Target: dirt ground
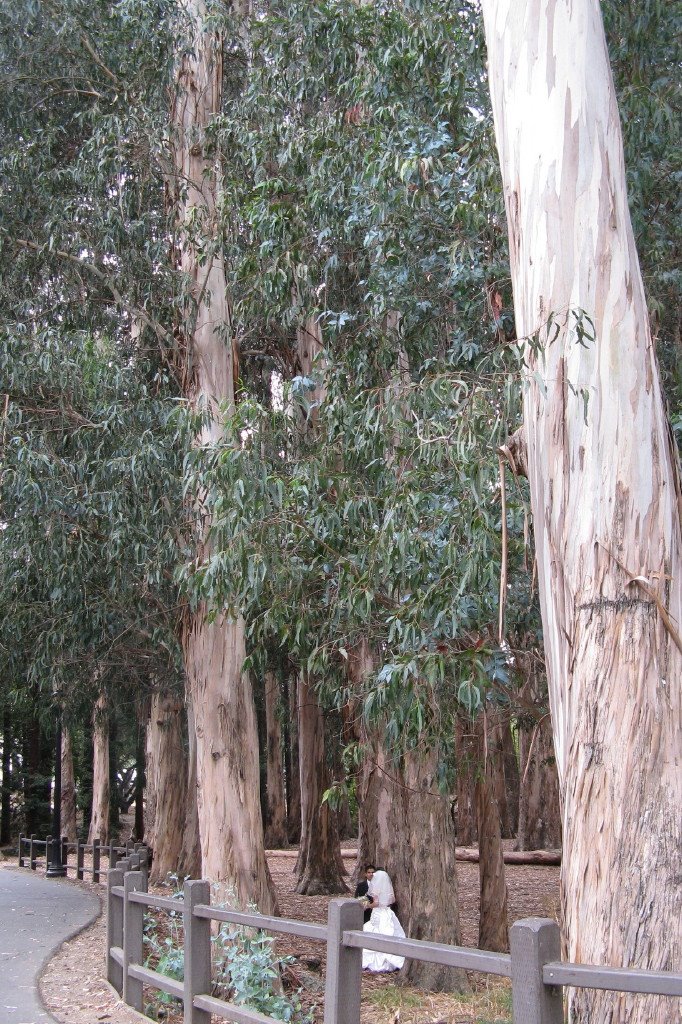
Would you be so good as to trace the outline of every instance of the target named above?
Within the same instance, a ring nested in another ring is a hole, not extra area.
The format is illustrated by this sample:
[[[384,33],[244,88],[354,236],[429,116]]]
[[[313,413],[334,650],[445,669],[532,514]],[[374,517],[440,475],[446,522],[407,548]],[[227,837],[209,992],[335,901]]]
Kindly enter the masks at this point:
[[[105,981],[106,910],[103,906],[103,914],[93,926],[64,946],[44,970],[40,986],[43,1000],[56,1019],[64,1024],[139,1024],[141,1018],[122,1003]],[[362,1024],[502,1024],[511,1020],[509,986],[505,980],[469,975],[473,991],[465,995],[431,994],[400,984],[390,975],[362,976]],[[510,922],[525,916],[555,916],[558,902],[558,868],[507,865]],[[321,1022],[324,985],[324,945],[288,936],[277,941],[277,952],[296,957],[287,980],[297,987],[302,986],[302,999],[305,1009],[313,1009],[315,1022]],[[268,861],[278,893],[281,916],[294,919],[322,922],[326,920],[328,897],[302,897],[293,891],[293,857],[283,852],[270,854]],[[458,861],[459,902],[464,945],[476,946],[478,923],[478,865]],[[163,1007],[163,1019],[170,1024],[181,1018]],[[104,896],[104,887],[78,882],[83,886]],[[354,860],[350,857],[345,859],[347,869],[352,871]]]

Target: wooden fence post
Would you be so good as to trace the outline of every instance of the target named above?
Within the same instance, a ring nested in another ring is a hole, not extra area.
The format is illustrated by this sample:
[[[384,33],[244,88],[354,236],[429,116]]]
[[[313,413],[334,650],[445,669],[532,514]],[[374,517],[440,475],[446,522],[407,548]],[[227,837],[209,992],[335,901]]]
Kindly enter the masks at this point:
[[[69,845],[67,836],[62,836],[61,841],[62,846],[61,851],[61,859],[62,865],[66,868],[68,868],[68,845]]]
[[[101,848],[100,838],[95,838],[93,841],[93,883],[100,883],[100,870]]]
[[[85,845],[78,839],[76,855],[77,853],[76,878],[79,880],[83,880],[84,876],[84,859]]]
[[[512,975],[513,1019],[524,1024],[563,1024],[563,1001],[561,988],[544,985],[543,980],[543,967],[546,962],[560,961],[560,930],[553,920],[538,918],[529,918],[515,921],[509,931]]]
[[[144,906],[129,899],[130,893],[144,891],[144,873],[137,871],[129,871],[124,875],[123,932],[123,998],[125,1003],[140,1012],[143,1008],[143,985],[140,980],[130,977],[128,969],[131,964],[142,965],[143,955]]]
[[[334,899],[329,902],[328,915],[326,983],[325,992],[324,1024],[360,1024],[361,983],[362,971],[362,949],[345,947],[342,940],[343,931],[363,931],[363,909],[359,901],[354,899]]]
[[[24,838],[20,833],[19,840],[18,867],[24,867],[23,848]]]
[[[184,902],[183,915],[184,937],[184,1011],[183,1024],[211,1024],[211,1012],[195,1008],[193,1004],[194,997],[198,995],[207,995],[211,993],[211,923],[209,919],[195,917],[193,911],[196,904],[210,904],[210,882],[201,880],[193,880],[184,882]]]
[[[123,989],[123,969],[112,954],[112,946],[120,949],[122,956],[123,938],[123,902],[120,897],[113,895],[112,890],[114,886],[120,886],[124,884],[124,872],[113,867],[107,874],[107,980],[121,996]]]
[[[116,864],[117,853],[114,842],[115,841],[111,840],[108,847],[109,868],[111,869],[115,868]]]
[[[29,865],[31,870],[35,871],[36,869],[35,839],[35,834],[31,834],[29,841]]]

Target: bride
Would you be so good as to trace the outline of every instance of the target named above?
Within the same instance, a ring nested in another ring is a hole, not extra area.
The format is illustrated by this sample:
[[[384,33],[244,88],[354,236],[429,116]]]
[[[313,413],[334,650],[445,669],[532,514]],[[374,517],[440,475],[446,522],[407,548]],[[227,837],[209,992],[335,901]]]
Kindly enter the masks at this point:
[[[395,901],[395,895],[389,875],[384,870],[376,870],[369,881],[367,894],[371,899],[372,912],[369,920],[362,926],[365,932],[380,934],[392,937],[405,937],[404,931],[396,915],[391,908]],[[403,966],[405,958],[387,953],[363,949],[362,968],[374,973],[397,971]]]

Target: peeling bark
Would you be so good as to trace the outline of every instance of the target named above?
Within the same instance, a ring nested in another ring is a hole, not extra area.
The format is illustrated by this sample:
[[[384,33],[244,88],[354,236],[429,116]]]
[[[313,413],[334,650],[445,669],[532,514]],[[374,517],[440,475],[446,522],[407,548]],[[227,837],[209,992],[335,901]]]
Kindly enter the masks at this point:
[[[325,759],[324,734],[324,719],[317,697],[305,674],[301,671],[298,682],[298,721],[301,809],[301,835],[299,856],[294,870],[298,879],[296,891],[307,896],[347,892],[347,888],[343,880],[343,867],[336,818],[327,803],[322,803],[322,797],[330,782]]]
[[[177,695],[166,693],[153,695],[150,717],[150,739],[156,753],[156,816],[154,833],[150,840],[154,853],[150,878],[154,884],[166,879],[166,875],[178,872],[184,825],[187,775],[186,756],[183,743],[182,726],[183,703]]]
[[[454,826],[448,797],[442,796],[437,791],[437,755],[435,751],[410,754],[397,766],[386,756],[378,730],[366,738],[369,751],[358,794],[361,821],[359,864],[370,862],[388,871],[395,890],[398,916],[407,935],[411,938],[456,944],[462,942],[459,918]],[[400,976],[408,983],[430,991],[468,991],[465,972],[419,961],[407,960]]]
[[[479,948],[502,952],[508,951],[508,923],[506,878],[503,854],[500,809],[496,796],[491,759],[485,755],[483,739],[484,721],[477,721],[479,767],[475,788],[475,799],[479,852],[480,903],[479,912]]]
[[[201,849],[199,828],[197,794],[197,756],[196,731],[191,703],[186,700],[188,753],[187,758],[187,782],[185,814],[183,832],[183,839],[178,870],[181,877],[198,878],[201,874]]]
[[[194,711],[197,747],[198,810],[203,875],[224,884],[242,905],[255,904],[265,914],[276,909],[276,898],[265,859],[259,789],[258,737],[251,682],[242,668],[245,657],[244,621],[221,616],[207,622],[207,608],[201,604],[189,613],[183,634],[183,650],[189,698]],[[192,291],[192,303],[188,303],[186,323],[191,325],[186,339],[190,358],[186,389],[193,407],[206,414],[198,444],[210,444],[221,439],[220,403],[234,407],[235,351],[230,341],[231,313],[221,252],[216,245],[219,174],[206,132],[214,118],[222,112],[223,39],[206,25],[207,10],[203,0],[185,0],[185,7],[195,26],[192,46],[184,51],[177,75],[177,89],[171,119],[175,134],[176,210],[184,236],[180,264]],[[204,520],[198,524],[198,554],[201,558],[210,523]],[[244,4],[235,4],[235,11],[244,15]]]
[[[255,708],[250,683],[242,674],[244,655],[243,623],[218,621],[210,624],[197,618],[185,645],[191,670],[190,681],[196,729],[198,784],[197,789],[203,876],[225,884],[225,891],[232,889],[241,905],[255,904],[263,914],[276,912],[277,903],[265,857],[259,793],[259,764]]]
[[[62,733],[61,764],[61,804],[60,809],[61,831],[62,836],[66,836],[69,842],[75,842],[77,838],[76,813],[76,800],[75,779],[71,731],[63,726]]]
[[[508,221],[517,336],[525,339],[524,422],[554,742],[563,799],[563,916],[568,960],[665,971],[682,969],[682,887],[679,882],[682,835],[682,773],[678,762],[682,742],[682,656],[670,627],[682,623],[682,540],[678,502],[679,461],[670,440],[628,208],[620,126],[598,0],[553,0],[548,3],[483,0],[492,99]],[[570,1019],[577,1024],[676,1024],[680,1016],[676,1000],[581,990],[570,994]]]
[[[108,703],[106,695],[102,693],[97,699],[93,714],[93,774],[91,818],[87,842],[91,845],[94,838],[99,838],[102,845],[108,844],[110,840],[110,780]]]

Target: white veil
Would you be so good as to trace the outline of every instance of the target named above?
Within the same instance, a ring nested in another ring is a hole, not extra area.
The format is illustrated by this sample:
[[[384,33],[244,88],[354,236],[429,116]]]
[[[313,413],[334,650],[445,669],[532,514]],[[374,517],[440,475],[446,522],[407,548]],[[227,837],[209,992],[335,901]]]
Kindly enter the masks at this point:
[[[386,871],[380,870],[376,870],[368,885],[368,895],[372,896],[379,907],[390,907],[395,901],[395,896],[392,884],[389,876]]]

